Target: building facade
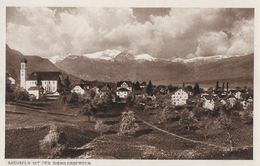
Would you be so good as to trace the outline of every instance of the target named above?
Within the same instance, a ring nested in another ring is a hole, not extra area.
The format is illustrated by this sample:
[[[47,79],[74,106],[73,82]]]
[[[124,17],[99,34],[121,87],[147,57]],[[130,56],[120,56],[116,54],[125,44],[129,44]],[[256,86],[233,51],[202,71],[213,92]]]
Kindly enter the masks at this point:
[[[119,98],[124,99],[126,99],[128,97],[131,92],[132,94],[133,87],[132,82],[128,81],[121,81],[117,83],[116,94]]]
[[[27,77],[27,73],[26,69],[27,61],[25,58],[21,63],[20,76],[20,88],[22,88],[26,90],[30,94],[36,96],[36,98],[40,98],[36,95],[40,93],[40,89],[44,94],[58,94],[57,89],[58,91],[59,81],[61,76],[62,76],[61,72],[34,72],[30,74],[28,78]]]
[[[174,92],[173,93],[171,99],[172,97],[172,104],[178,106],[185,105],[187,101],[188,97],[188,93],[183,89],[178,89]]]

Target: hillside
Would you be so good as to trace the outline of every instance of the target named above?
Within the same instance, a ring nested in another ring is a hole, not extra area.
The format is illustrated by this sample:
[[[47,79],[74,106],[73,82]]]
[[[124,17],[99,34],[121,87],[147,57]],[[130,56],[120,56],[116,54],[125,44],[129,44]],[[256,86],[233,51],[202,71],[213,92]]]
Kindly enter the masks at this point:
[[[253,55],[246,55],[248,56],[243,56],[221,59],[214,61],[197,61],[189,63],[174,62],[162,60],[150,61],[146,60],[140,61],[129,59],[111,61],[105,60],[95,60],[82,56],[70,56],[57,63],[56,66],[65,71],[71,74],[79,77],[83,79],[91,80],[114,81],[125,80],[125,79],[134,81],[139,80],[151,80],[157,84],[164,84],[188,82],[201,82],[212,83],[219,80],[229,81],[233,83],[238,83],[242,85],[252,86],[253,82]]]
[[[61,72],[65,75],[67,75],[67,73],[62,70],[58,68],[52,63],[47,59],[39,56],[33,55],[35,56],[26,56],[21,53],[20,52],[10,48],[7,44],[6,47],[6,72],[10,74],[17,80],[19,80],[20,67],[20,63],[23,58],[26,58],[27,60],[27,76],[31,74],[32,72],[37,71],[57,71]],[[69,75],[72,81],[73,82],[79,79],[71,75]]]

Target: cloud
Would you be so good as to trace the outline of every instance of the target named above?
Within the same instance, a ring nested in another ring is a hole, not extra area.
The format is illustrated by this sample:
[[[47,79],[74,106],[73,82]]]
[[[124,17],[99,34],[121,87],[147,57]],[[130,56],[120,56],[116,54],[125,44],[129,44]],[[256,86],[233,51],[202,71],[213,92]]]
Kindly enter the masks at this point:
[[[226,54],[226,52],[229,46],[229,42],[228,39],[227,34],[222,31],[218,32],[208,32],[199,37],[198,42],[198,46],[196,51],[195,54],[199,56],[209,56],[222,54]]]
[[[182,8],[178,9],[169,9],[164,13],[158,9],[157,10],[164,14],[152,14],[153,10],[146,12],[143,12],[138,9],[139,14],[136,14],[135,9],[127,8],[71,8],[62,10],[46,8],[27,7],[25,8],[14,8],[8,9],[7,16],[7,42],[11,47],[20,51],[26,54],[34,54],[46,57],[51,57],[57,55],[64,56],[68,54],[80,54],[93,52],[112,48],[124,50],[124,49],[131,50],[136,53],[148,53],[155,57],[168,58],[174,58],[183,57],[187,58],[199,56],[210,56],[216,54],[248,54],[253,52],[253,16],[254,14],[252,9],[189,9]],[[150,13],[144,17],[144,13]],[[140,20],[142,14],[141,22]]]
[[[198,45],[196,49],[196,51],[193,56],[201,57],[219,55],[226,55],[230,56],[235,55],[245,55],[252,54],[254,51],[254,28],[253,19],[249,20],[244,19],[239,21],[234,22],[233,28],[230,31],[231,37],[229,38],[227,33],[223,32],[224,31],[214,32],[207,32],[202,35],[198,38]],[[192,53],[185,56],[188,58],[190,57]]]
[[[231,45],[229,49],[227,50],[227,54],[232,54],[230,55],[238,54],[245,55],[250,54],[254,52],[254,23],[253,19],[249,20],[243,20],[235,22],[233,31],[232,32],[232,38],[230,39],[232,44]]]

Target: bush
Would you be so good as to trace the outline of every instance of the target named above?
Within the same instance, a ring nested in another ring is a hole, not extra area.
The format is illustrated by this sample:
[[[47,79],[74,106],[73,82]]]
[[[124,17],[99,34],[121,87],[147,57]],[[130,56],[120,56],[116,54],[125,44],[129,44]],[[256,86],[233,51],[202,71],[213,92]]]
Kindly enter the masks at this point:
[[[36,100],[36,96],[34,95],[30,95],[29,98],[30,101],[35,101]]]
[[[232,126],[232,122],[231,118],[224,112],[222,110],[217,120],[219,121],[219,127],[224,130],[227,135],[227,142],[229,143],[230,149],[231,151],[233,146],[234,148],[234,143],[232,133],[231,135]]]
[[[9,80],[8,79],[7,77],[6,87],[6,91],[5,98],[6,96],[6,101],[13,101],[15,98],[15,93],[14,95],[15,89],[16,88],[12,85],[11,84]]]
[[[64,151],[67,147],[67,139],[65,133],[59,130],[57,126],[53,125],[50,127],[49,133],[45,136],[43,140],[40,140],[39,145],[40,143],[40,149],[43,153],[47,154],[49,158],[55,158],[61,156]]]
[[[79,101],[79,97],[77,93],[72,93],[68,95],[67,94],[67,99],[66,97],[67,103],[76,105],[76,103],[77,105]]]
[[[88,120],[90,120],[90,117],[95,115],[95,113],[96,113],[91,104],[92,103],[86,103],[82,108],[79,113],[79,115],[83,115],[88,116]]]
[[[240,115],[239,113],[241,119],[243,123],[248,124],[252,124],[253,122],[253,105],[249,105],[246,110],[245,110],[241,112],[240,111]]]
[[[101,134],[102,135],[104,133],[109,131],[110,127],[108,125],[104,124],[102,120],[98,120],[97,122],[96,120],[95,129],[95,130]]]
[[[208,116],[203,116],[205,117],[201,117],[200,121],[199,121],[197,126],[199,129],[199,130],[195,132],[199,132],[198,133],[203,135],[205,140],[206,140],[209,135],[212,135],[217,134],[219,128],[219,124],[218,121],[214,120],[216,119]]]
[[[119,134],[119,135],[132,136],[134,135],[139,128],[139,126],[136,122],[135,116],[133,111],[127,111],[122,113],[122,118],[120,123]]]
[[[15,99],[18,100],[23,100],[28,101],[29,99],[29,94],[26,90],[18,88],[17,90],[16,88],[15,95]]]
[[[170,113],[174,111],[174,107],[172,106],[168,106],[164,107],[164,109],[160,112],[159,113],[159,117],[158,120],[159,118],[159,123],[167,123],[169,118]]]
[[[179,124],[185,128],[187,128],[189,131],[191,127],[195,127],[197,126],[197,122],[198,122],[193,112],[189,111],[186,107],[185,110],[184,108],[180,114],[180,117]]]

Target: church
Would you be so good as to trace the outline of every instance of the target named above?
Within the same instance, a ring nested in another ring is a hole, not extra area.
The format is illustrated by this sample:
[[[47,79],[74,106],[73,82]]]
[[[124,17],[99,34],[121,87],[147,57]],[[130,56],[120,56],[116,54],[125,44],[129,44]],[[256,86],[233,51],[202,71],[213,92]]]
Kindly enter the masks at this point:
[[[31,73],[27,79],[27,73],[26,69],[27,61],[26,59],[23,59],[21,62],[20,77],[20,87],[26,90],[30,95],[34,95],[36,99],[39,99],[41,93],[42,94],[60,94],[57,92],[58,86],[59,83],[58,83],[62,76],[62,73],[60,72],[45,72],[47,71],[33,72]]]

